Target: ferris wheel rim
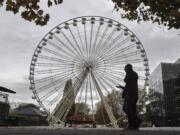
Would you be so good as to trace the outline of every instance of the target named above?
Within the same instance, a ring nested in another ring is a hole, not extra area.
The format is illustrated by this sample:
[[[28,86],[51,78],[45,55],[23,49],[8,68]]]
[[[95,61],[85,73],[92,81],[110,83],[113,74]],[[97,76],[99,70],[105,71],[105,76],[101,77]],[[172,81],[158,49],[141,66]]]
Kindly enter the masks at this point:
[[[105,17],[99,16],[79,16],[81,17],[76,17],[63,22],[59,24],[52,29],[44,36],[43,36],[42,40],[38,43],[38,45],[35,50],[33,56],[31,60],[30,69],[30,76],[34,76],[33,77],[35,76],[31,74],[31,67],[35,67],[33,58],[35,54],[38,50],[38,48],[42,42],[45,38],[46,37],[48,36],[50,32],[57,28],[59,26],[66,23],[67,22],[77,19],[86,18],[86,17],[91,18],[95,17],[100,18],[104,18],[110,20],[119,24],[124,28],[126,28],[122,30],[124,30],[127,29],[129,33],[130,32],[133,35],[135,35],[135,37],[139,43],[139,44],[143,50],[145,50],[144,47],[138,37],[129,29],[124,25],[121,23],[113,19]],[[31,88],[31,89],[33,92],[34,96],[35,96],[37,101],[45,111],[49,114],[50,114],[50,113],[44,105],[39,98],[38,94],[36,90],[36,89]],[[145,56],[143,57],[146,59],[147,59],[146,63],[148,64],[144,66],[149,69],[149,67],[147,56],[146,51],[145,51],[143,52]],[[33,85],[34,85],[34,78],[31,78],[30,80],[30,84]],[[147,74],[146,78],[148,76]]]

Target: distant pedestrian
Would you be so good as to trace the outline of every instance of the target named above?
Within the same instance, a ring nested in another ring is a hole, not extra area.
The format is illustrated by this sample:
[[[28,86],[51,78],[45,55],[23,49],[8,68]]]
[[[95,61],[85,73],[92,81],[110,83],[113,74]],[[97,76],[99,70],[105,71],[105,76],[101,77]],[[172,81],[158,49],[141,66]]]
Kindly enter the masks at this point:
[[[138,118],[137,113],[136,106],[138,98],[138,74],[134,71],[132,66],[131,64],[127,64],[124,69],[126,73],[126,75],[124,79],[125,85],[125,86],[118,85],[117,87],[123,89],[123,93],[122,95],[124,99],[123,110],[126,114],[128,118],[128,125],[127,129],[134,130],[138,130],[141,123],[141,120]]]

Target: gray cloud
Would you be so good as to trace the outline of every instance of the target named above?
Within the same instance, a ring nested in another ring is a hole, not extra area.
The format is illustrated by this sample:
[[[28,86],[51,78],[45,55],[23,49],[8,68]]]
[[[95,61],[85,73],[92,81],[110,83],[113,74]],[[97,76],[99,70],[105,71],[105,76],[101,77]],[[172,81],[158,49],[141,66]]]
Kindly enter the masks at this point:
[[[71,18],[86,15],[96,15],[108,17],[112,18],[119,21],[126,26],[132,30],[139,38],[142,42],[147,52],[150,63],[151,70],[153,70],[161,61],[166,62],[172,62],[180,57],[179,49],[180,51],[180,36],[177,36],[178,30],[167,30],[163,26],[161,27],[150,23],[145,23],[137,24],[137,23],[121,19],[119,13],[113,12],[113,5],[110,1],[106,0],[99,0],[95,2],[92,0],[78,0],[74,1],[70,0],[66,0],[62,5],[51,7],[53,8],[47,8],[46,3],[42,3],[43,8],[50,14],[51,18],[47,26],[41,27],[23,20],[20,17],[20,15],[14,15],[8,12],[5,12],[4,8],[0,8],[0,14],[1,18],[0,25],[0,64],[1,62],[0,71],[0,79],[1,85],[17,91],[17,94],[11,96],[13,100],[18,101],[18,100],[27,101],[32,101],[31,98],[32,94],[29,90],[29,82],[27,79],[29,72],[29,67],[33,53],[38,43],[47,32],[54,27],[60,23]]]

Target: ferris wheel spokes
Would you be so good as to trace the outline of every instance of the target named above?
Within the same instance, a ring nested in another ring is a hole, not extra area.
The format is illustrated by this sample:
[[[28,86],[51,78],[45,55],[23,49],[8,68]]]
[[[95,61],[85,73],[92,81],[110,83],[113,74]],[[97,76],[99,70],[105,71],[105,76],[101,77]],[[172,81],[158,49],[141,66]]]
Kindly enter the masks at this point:
[[[143,46],[137,37],[126,27],[122,24],[112,19],[98,16],[85,16],[71,19],[60,24],[55,27],[42,38],[33,55],[30,67],[30,75],[29,77],[31,86],[30,87],[37,101],[40,105],[47,113],[52,120],[56,122],[63,122],[73,102],[78,106],[81,103],[85,105],[88,109],[87,113],[88,117],[85,117],[84,112],[80,113],[84,115],[83,120],[88,120],[89,118],[95,122],[99,119],[95,112],[99,113],[95,105],[100,105],[96,102],[101,102],[105,107],[107,112],[103,115],[110,118],[105,121],[105,123],[110,120],[115,128],[118,115],[114,118],[113,114],[111,108],[108,105],[109,101],[104,101],[103,97],[109,96],[113,90],[117,90],[115,86],[120,82],[123,84],[125,75],[124,70],[124,66],[128,63],[133,64],[134,70],[138,72],[140,85],[146,87],[149,73],[148,60]],[[64,94],[66,81],[70,79],[72,80],[72,90],[65,93]],[[67,103],[62,102],[67,100]]]
[[[95,85],[96,90],[97,90],[100,97],[105,107],[105,109],[110,119],[110,120],[115,128],[119,127],[118,126],[115,118],[111,109],[107,103],[106,99],[105,99],[103,94],[97,81],[94,76],[92,70],[91,72],[88,66],[85,71],[84,70],[80,76],[76,78],[76,80],[73,85],[66,87],[66,84],[64,90],[63,97],[60,101],[56,106],[52,114],[52,115],[49,116],[48,119],[49,120],[53,119],[53,117],[59,118],[60,121],[64,121],[70,109],[74,102],[76,97],[79,92],[82,85],[85,79],[87,78],[87,81],[91,82],[90,78],[91,75],[92,80]],[[92,105],[92,109],[93,107],[93,101],[92,92],[91,83],[90,84],[91,99]],[[87,75],[90,73],[90,76]],[[94,120],[94,115],[93,118]]]

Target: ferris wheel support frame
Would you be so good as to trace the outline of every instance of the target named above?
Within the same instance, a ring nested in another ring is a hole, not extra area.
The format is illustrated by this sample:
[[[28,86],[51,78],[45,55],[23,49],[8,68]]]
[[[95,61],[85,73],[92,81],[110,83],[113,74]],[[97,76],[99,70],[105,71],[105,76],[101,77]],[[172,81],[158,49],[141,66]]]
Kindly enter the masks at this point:
[[[93,81],[100,97],[102,101],[106,111],[110,120],[113,125],[114,128],[118,128],[117,122],[113,113],[104,96],[102,92],[96,79],[93,74],[91,66],[89,66],[81,73],[80,77],[77,77],[75,82],[73,86],[68,88],[68,93],[66,93],[66,96],[58,103],[56,108],[52,114],[52,115],[49,116],[48,119],[49,120],[53,119],[54,116],[59,119],[61,123],[64,122],[65,119],[68,114],[69,111],[72,106],[75,99],[82,85],[88,74],[89,73],[90,73]]]
[[[91,71],[92,80],[93,80],[99,95],[100,95],[100,97],[102,101],[106,111],[108,115],[110,120],[113,125],[114,128],[119,128],[117,124],[117,122],[113,113],[104,96],[102,92],[96,79],[94,76],[93,72]]]
[[[68,94],[67,92],[63,99],[61,100],[60,101],[56,106],[55,110],[53,112],[48,118],[48,120],[50,120],[55,116],[57,118],[59,118],[60,122],[63,122],[68,114],[69,111],[72,106],[77,95],[83,83],[87,76],[88,72],[88,68],[87,68],[79,75],[81,76],[77,77],[75,81],[73,86],[69,88],[68,89]]]

